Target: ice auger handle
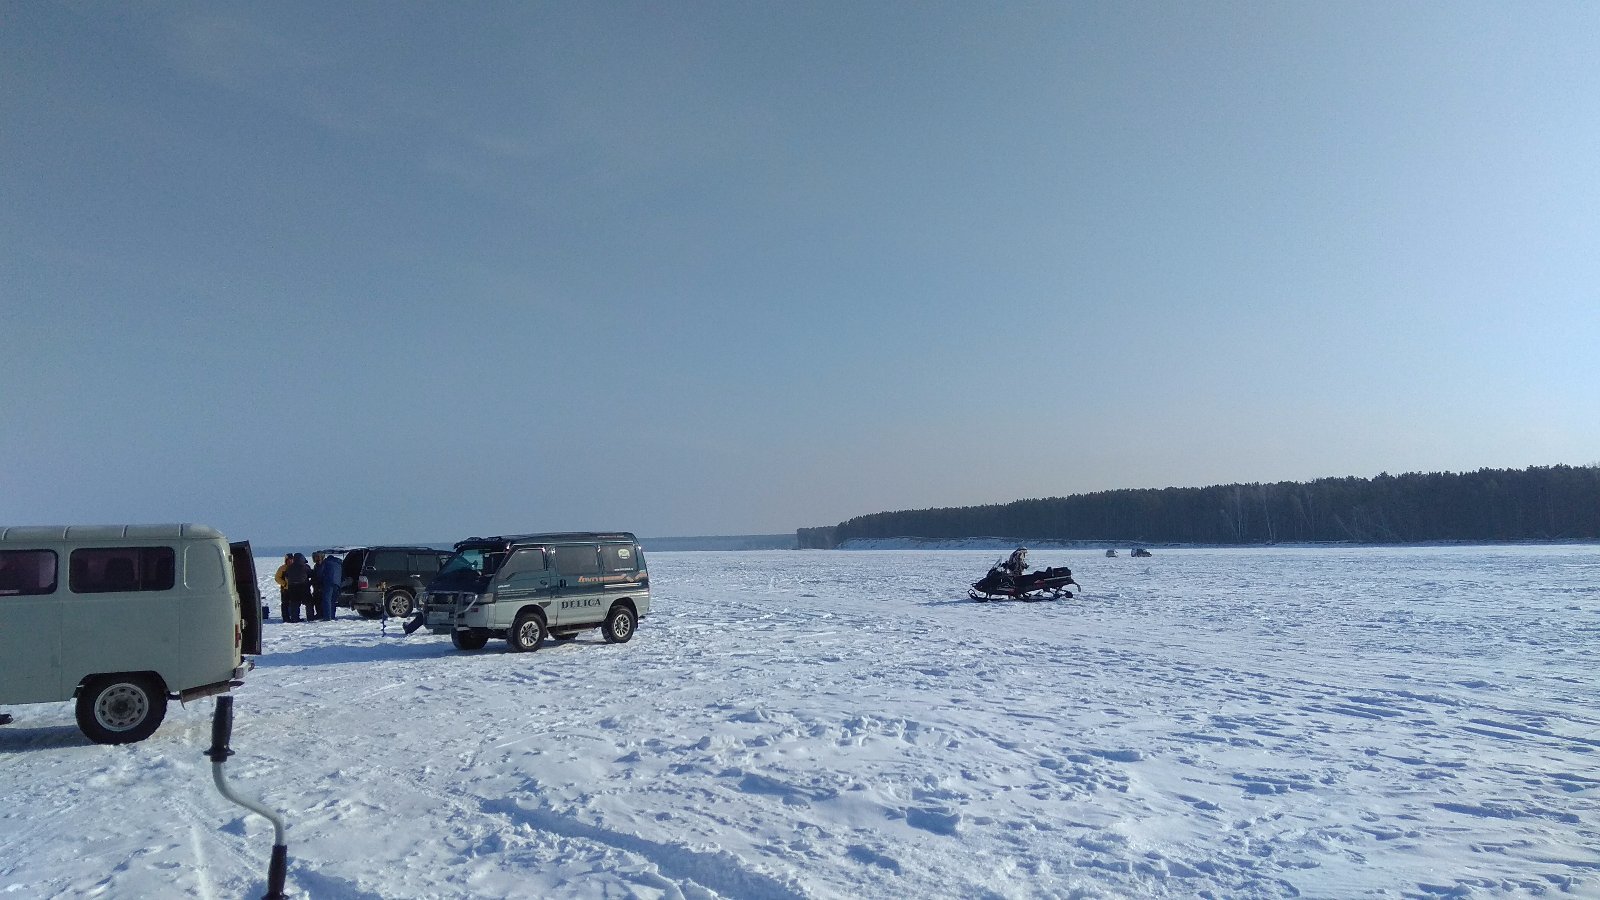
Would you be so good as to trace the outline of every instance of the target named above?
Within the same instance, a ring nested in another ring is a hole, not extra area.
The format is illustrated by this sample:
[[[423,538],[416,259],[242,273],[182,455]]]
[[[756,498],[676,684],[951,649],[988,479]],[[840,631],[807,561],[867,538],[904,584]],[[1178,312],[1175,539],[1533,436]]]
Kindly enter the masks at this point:
[[[284,886],[286,881],[287,857],[285,827],[282,817],[259,802],[237,795],[228,784],[223,772],[223,765],[233,753],[229,746],[233,722],[233,697],[229,693],[217,696],[212,726],[212,747],[206,752],[212,763],[214,782],[220,793],[228,800],[267,818],[274,826],[275,840],[270,859],[266,893],[261,900],[285,900]]]
[[[213,763],[224,763],[233,753],[229,746],[233,724],[233,702],[234,698],[230,695],[225,694],[218,696],[212,724],[212,745],[206,753]]]

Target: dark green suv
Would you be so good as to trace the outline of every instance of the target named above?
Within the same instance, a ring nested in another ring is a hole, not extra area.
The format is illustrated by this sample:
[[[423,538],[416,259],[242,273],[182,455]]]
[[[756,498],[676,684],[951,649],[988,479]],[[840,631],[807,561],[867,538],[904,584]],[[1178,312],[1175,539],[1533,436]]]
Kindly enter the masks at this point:
[[[416,546],[379,546],[352,549],[344,556],[339,605],[353,609],[366,618],[411,616],[423,589],[438,571],[443,561],[451,556],[451,552]]]

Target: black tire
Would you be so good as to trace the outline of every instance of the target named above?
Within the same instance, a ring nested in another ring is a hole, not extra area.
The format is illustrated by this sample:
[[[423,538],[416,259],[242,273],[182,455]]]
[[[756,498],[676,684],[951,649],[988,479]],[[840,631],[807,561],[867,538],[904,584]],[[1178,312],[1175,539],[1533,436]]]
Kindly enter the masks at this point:
[[[415,606],[414,596],[408,591],[402,590],[394,590],[385,595],[383,602],[383,611],[389,618],[407,618],[413,613]]]
[[[514,652],[532,652],[538,650],[546,631],[543,617],[536,608],[528,608],[518,613],[507,636],[508,648]]]
[[[92,741],[99,744],[121,744],[142,741],[154,733],[164,719],[168,699],[161,681],[151,675],[104,675],[89,679],[80,691],[76,703],[76,718],[81,731]]]
[[[632,609],[624,605],[619,604],[613,606],[608,613],[601,629],[606,641],[610,643],[624,643],[631,639],[636,629],[636,618]]]
[[[382,615],[382,610],[368,609],[363,608],[356,610],[359,616],[365,619],[379,619]]]
[[[452,632],[452,644],[456,649],[465,651],[480,650],[487,644],[488,636],[486,632],[476,629],[469,630],[457,630]]]

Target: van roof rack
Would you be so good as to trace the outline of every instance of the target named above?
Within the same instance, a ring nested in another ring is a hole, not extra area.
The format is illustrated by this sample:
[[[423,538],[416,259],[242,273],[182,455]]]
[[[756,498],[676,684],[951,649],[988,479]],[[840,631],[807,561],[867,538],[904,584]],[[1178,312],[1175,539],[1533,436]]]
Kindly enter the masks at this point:
[[[623,541],[638,542],[632,532],[547,532],[479,537],[475,536],[459,542],[455,546],[459,547],[466,544],[488,542],[524,543],[538,541]]]

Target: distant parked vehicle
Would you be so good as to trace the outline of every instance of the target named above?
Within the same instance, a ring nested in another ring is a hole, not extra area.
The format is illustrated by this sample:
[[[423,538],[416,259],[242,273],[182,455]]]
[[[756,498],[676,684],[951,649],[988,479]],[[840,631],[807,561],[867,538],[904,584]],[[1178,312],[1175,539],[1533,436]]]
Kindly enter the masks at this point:
[[[585,630],[599,627],[608,643],[626,643],[650,609],[649,574],[635,535],[625,532],[584,532],[518,535],[469,539],[456,544],[456,550],[428,587],[422,615],[406,628],[426,627],[435,634],[449,634],[456,649],[480,650],[490,637],[505,638],[511,651],[536,651],[546,635],[566,640]]]
[[[163,721],[169,699],[187,701],[228,691],[241,682],[249,666],[242,657],[261,654],[261,605],[249,542],[229,544],[220,532],[201,524],[0,527],[0,705],[76,700],[77,725],[91,741],[104,744],[132,743],[150,737]]]
[[[451,556],[451,552],[418,546],[379,546],[349,549],[344,555],[341,582],[340,605],[354,610],[366,618],[392,617],[407,618],[418,609],[418,602],[428,583],[438,572],[443,562]]]
[[[1144,548],[1140,547],[1134,547],[1131,552],[1131,556],[1136,557],[1150,557],[1152,556],[1151,552]]]

